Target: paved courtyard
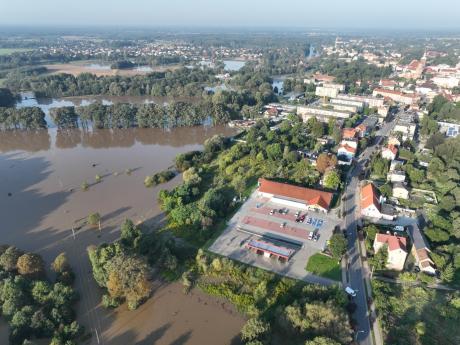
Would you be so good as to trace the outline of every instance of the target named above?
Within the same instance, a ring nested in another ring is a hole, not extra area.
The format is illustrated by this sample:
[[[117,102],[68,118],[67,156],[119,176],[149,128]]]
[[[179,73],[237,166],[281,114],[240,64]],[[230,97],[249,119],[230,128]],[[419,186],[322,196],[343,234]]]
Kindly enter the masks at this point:
[[[304,270],[310,256],[323,250],[332,234],[334,228],[340,221],[333,215],[319,212],[302,210],[277,204],[267,198],[260,198],[256,190],[229,222],[227,227],[211,246],[209,250],[218,254],[229,257],[238,261],[271,271],[279,274],[313,283],[330,285],[338,282],[314,275]],[[275,245],[296,250],[288,262],[283,262],[273,257],[268,258],[246,248],[246,244],[251,238],[265,241]],[[314,231],[319,235],[318,241],[309,240],[309,234]],[[304,222],[296,222],[296,212],[305,217]],[[284,209],[288,210],[286,214],[278,212]]]

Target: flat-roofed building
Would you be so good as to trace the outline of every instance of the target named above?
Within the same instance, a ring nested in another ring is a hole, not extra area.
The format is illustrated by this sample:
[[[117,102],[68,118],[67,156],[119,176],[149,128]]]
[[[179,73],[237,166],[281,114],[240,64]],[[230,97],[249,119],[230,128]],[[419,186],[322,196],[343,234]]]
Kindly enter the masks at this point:
[[[459,135],[460,131],[460,124],[451,123],[445,122],[438,122],[440,132],[445,134],[448,137],[456,137]]]
[[[387,180],[391,182],[405,182],[406,176],[405,172],[404,171],[396,170],[392,170],[388,172],[387,176]]]
[[[352,106],[359,110],[362,110],[364,106],[364,101],[350,100],[338,98],[333,98],[328,101],[332,104],[344,105],[348,106]]]
[[[339,91],[335,88],[325,87],[321,86],[317,86],[315,91],[315,95],[321,97],[328,97],[333,98],[337,97]]]
[[[392,196],[399,199],[405,199],[405,200],[409,199],[409,192],[405,185],[399,182],[397,182],[393,184],[392,191]]]
[[[307,106],[298,106],[297,109],[297,114],[302,117],[302,119],[305,123],[309,119],[315,117],[319,120],[324,122],[328,122],[330,118],[349,119],[353,114],[352,112],[343,111],[339,111],[331,109],[326,109],[317,107]]]
[[[341,111],[346,111],[350,112],[355,113],[359,111],[358,107],[352,105],[336,104],[331,104],[331,105],[334,110]]]
[[[361,102],[365,105],[371,108],[376,108],[380,107],[384,105],[384,99],[382,98],[378,98],[370,96],[351,95],[343,94],[338,94],[337,99],[354,101]]]

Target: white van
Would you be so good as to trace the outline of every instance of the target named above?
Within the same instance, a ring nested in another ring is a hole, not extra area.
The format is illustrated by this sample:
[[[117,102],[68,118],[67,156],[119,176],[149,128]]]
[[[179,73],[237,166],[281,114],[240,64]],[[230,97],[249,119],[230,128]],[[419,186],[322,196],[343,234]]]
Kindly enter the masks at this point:
[[[345,292],[349,295],[353,297],[357,297],[355,296],[357,295],[355,290],[354,290],[350,287],[347,286],[345,289]]]

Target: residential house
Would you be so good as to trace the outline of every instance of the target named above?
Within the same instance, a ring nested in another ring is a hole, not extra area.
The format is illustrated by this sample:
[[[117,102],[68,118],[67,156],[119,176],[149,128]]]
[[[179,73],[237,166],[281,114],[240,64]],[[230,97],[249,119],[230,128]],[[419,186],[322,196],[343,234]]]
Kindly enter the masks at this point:
[[[394,210],[388,205],[384,204],[383,199],[380,193],[377,189],[372,183],[368,183],[361,188],[360,202],[361,210],[361,215],[367,217],[380,219],[391,220],[395,219]]]
[[[405,200],[409,199],[409,192],[406,186],[400,182],[395,182],[397,183],[393,183],[392,194],[393,197],[400,199],[405,199]]]
[[[347,161],[352,159],[355,157],[357,149],[356,147],[351,146],[347,143],[341,143],[339,147],[337,152],[338,156],[345,156],[347,159]]]
[[[417,264],[421,271],[426,273],[432,275],[436,274],[436,270],[434,262],[431,260],[430,255],[431,251],[420,229],[418,224],[413,224],[408,226],[407,227],[407,231],[410,237],[413,244],[411,252],[415,258]]]
[[[415,121],[415,116],[411,113],[406,113],[404,114],[399,116],[394,127],[393,132],[394,133],[401,133],[402,140],[405,141],[409,140],[413,140],[416,132],[417,125]]]
[[[393,80],[389,79],[382,79],[381,81],[380,79],[379,85],[381,88],[390,90],[394,90],[397,85],[397,82]]]
[[[392,160],[390,163],[389,171],[400,170],[400,166],[401,168],[405,163],[405,161],[401,160]]]
[[[375,238],[373,246],[374,252],[376,253],[385,245],[387,245],[388,255],[386,267],[389,269],[400,271],[403,270],[406,259],[408,254],[407,247],[406,238],[404,237],[390,235],[386,234],[382,234],[378,233]]]
[[[342,131],[342,139],[355,139],[357,135],[357,132],[355,128],[344,128]]]
[[[382,158],[384,158],[388,160],[393,160],[396,158],[398,151],[397,147],[393,145],[390,144],[385,147],[382,148],[382,153],[381,151]]]
[[[388,137],[388,145],[399,146],[401,145],[401,142],[397,136],[393,135],[392,135]]]
[[[400,182],[405,182],[406,176],[405,172],[400,170],[390,170],[387,175],[387,180],[393,183]]]

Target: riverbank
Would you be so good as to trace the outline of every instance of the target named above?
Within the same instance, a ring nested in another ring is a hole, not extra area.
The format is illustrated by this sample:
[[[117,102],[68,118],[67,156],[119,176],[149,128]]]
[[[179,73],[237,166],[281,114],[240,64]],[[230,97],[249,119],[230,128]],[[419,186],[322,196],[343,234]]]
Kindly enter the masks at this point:
[[[0,187],[0,211],[3,224],[0,230],[2,243],[7,243],[42,255],[48,265],[61,252],[65,251],[76,274],[76,288],[82,297],[77,307],[78,320],[93,335],[90,344],[98,344],[96,332],[100,338],[100,344],[111,344],[116,342],[105,340],[105,333],[118,338],[122,345],[123,336],[130,335],[130,325],[125,322],[133,318],[133,314],[121,310],[115,313],[100,306],[101,292],[93,280],[86,250],[88,246],[114,241],[119,235],[119,224],[126,218],[149,224],[156,224],[165,218],[157,203],[157,195],[160,189],[170,189],[181,183],[181,175],[154,188],[146,188],[143,183],[145,176],[164,170],[171,166],[176,155],[188,151],[201,149],[204,140],[216,134],[230,135],[236,131],[226,127],[201,127],[170,129],[170,131],[150,129],[100,130],[86,133],[80,130],[62,131],[51,129],[31,133],[11,131],[0,136],[0,173],[2,180]],[[141,322],[136,323],[139,328],[136,339],[152,334],[162,325],[150,322],[153,317],[162,318],[162,306],[172,304],[180,298],[176,295],[168,295],[166,290],[157,290],[155,297],[147,302]],[[173,317],[169,322],[174,333],[180,335],[191,331],[190,339],[204,339],[204,325],[193,330],[193,323],[187,323],[186,318],[177,323]],[[72,226],[92,212],[99,212],[102,217],[102,231],[86,228],[72,232]],[[220,319],[217,311],[205,309],[203,318],[209,320],[207,328],[219,329],[218,322],[224,323],[231,321]],[[216,332],[214,343],[225,343],[239,332],[244,320],[240,319],[232,329],[233,335]],[[81,190],[81,184],[86,181],[89,185],[88,191]],[[96,182],[96,174],[102,177],[101,182]],[[197,307],[192,305],[186,310],[193,310]],[[29,133],[38,137],[28,137]]]

